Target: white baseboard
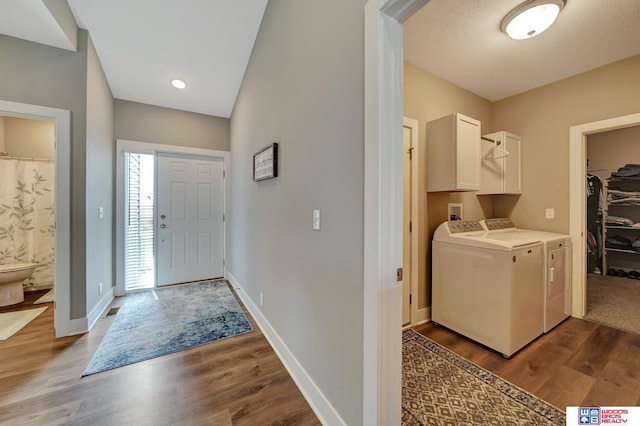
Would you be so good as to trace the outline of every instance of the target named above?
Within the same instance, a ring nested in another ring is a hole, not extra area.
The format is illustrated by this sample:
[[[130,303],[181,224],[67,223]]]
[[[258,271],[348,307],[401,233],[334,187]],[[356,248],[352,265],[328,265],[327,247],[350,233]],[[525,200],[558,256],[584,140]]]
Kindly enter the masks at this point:
[[[112,286],[105,294],[87,317],[72,319],[61,325],[56,324],[56,338],[57,338],[88,333],[111,303],[114,298],[114,289]]]
[[[429,307],[418,310],[416,319],[407,324],[402,327],[402,330],[410,329],[416,326],[418,326],[431,321],[431,308]]]
[[[56,327],[56,338],[70,336],[75,335],[84,334],[88,332],[88,324],[87,319],[85,316],[84,318],[72,319],[66,323],[66,328],[59,331]]]
[[[98,303],[90,313],[87,318],[87,322],[88,326],[87,331],[90,331],[114,299],[114,287],[110,287],[107,292],[103,296]]]
[[[418,309],[417,318],[416,324],[419,325],[423,324],[427,322],[431,321],[431,307],[425,307],[427,308]]]
[[[283,364],[318,418],[323,425],[347,425],[337,412],[302,366],[288,348],[260,310],[247,294],[236,278],[229,271],[228,278],[233,287],[267,339]]]

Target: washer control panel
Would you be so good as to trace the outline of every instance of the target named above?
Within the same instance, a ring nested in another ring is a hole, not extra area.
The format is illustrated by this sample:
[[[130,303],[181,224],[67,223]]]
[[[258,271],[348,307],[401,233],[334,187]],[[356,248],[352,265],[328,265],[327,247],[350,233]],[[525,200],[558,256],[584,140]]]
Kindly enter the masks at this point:
[[[456,221],[448,221],[448,227],[451,234],[466,232],[480,231],[484,231],[484,229],[478,220],[458,220]]]
[[[502,229],[515,228],[514,224],[510,219],[506,218],[495,218],[489,219],[484,220],[484,224],[485,224],[488,230],[497,230]]]

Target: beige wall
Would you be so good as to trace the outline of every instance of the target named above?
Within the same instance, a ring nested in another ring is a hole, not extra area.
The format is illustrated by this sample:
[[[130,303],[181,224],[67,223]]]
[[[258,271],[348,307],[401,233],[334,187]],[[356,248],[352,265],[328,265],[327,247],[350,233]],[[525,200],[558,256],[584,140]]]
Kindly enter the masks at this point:
[[[589,160],[589,165],[587,171],[592,174],[600,177],[603,181],[619,168],[628,163],[632,163],[636,164],[640,163],[640,125],[628,128],[599,133],[587,136],[587,157]]]
[[[447,219],[447,203],[452,202],[464,202],[464,218],[511,217],[518,227],[569,233],[569,128],[574,125],[640,112],[640,59],[639,55],[521,94],[493,103],[464,90],[410,64],[405,63],[404,115],[419,120],[420,156],[419,160],[420,226],[422,233],[420,237],[420,256],[425,259],[425,265],[420,265],[419,284],[419,308],[430,305],[430,244],[433,232],[438,225]],[[472,193],[426,193],[425,122],[454,112],[460,112],[482,121],[482,134],[504,130],[523,136],[523,194],[519,196],[506,195],[478,196]],[[632,134],[638,145],[635,149],[640,156],[640,139],[637,128],[615,131]],[[555,219],[545,219],[545,208],[555,208]],[[588,141],[598,141],[612,137],[604,135],[590,135]],[[605,142],[597,146],[590,144],[592,150],[597,149],[610,150]],[[592,162],[590,168],[617,167],[623,164],[600,166]],[[640,162],[632,159],[627,154],[627,162]]]
[[[230,137],[229,119],[133,102],[122,100],[115,100],[114,122],[115,138],[119,139],[198,148],[214,150],[229,151]]]
[[[4,152],[5,150],[5,135],[4,137],[5,129],[5,117],[1,116],[0,117],[0,153]]]
[[[3,117],[5,125],[4,128],[4,138],[5,144],[4,151],[8,152],[10,156],[17,157],[23,157],[54,160],[55,154],[55,148],[54,144],[55,136],[55,125],[53,121],[47,121],[13,117]]]
[[[457,112],[482,121],[482,134],[488,133],[490,129],[487,124],[491,122],[491,102],[435,76],[417,67],[405,62],[404,67],[404,116],[418,120],[419,126],[419,155],[417,160],[419,169],[418,190],[420,196],[419,203],[419,227],[420,231],[419,256],[422,261],[419,267],[418,288],[419,286],[418,303],[419,310],[430,305],[431,294],[430,275],[430,247],[433,233],[437,226],[448,219],[447,214],[448,202],[463,202],[465,219],[481,219],[492,216],[492,196],[477,197],[474,192],[443,193],[426,193],[426,122]]]
[[[640,55],[638,55],[531,91],[496,102],[493,106],[492,130],[507,130],[523,136],[523,194],[518,200],[494,198],[494,215],[499,216],[510,216],[519,227],[569,233],[569,128],[572,126],[640,112]],[[545,208],[555,208],[555,220],[545,219]]]

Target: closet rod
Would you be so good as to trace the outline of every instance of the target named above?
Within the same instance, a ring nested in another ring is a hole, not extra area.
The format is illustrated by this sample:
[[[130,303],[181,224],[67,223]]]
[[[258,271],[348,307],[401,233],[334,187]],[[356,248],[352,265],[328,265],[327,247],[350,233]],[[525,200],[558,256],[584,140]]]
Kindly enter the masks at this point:
[[[484,140],[494,143],[496,143],[496,141],[490,138],[483,136],[481,136],[481,139]]]

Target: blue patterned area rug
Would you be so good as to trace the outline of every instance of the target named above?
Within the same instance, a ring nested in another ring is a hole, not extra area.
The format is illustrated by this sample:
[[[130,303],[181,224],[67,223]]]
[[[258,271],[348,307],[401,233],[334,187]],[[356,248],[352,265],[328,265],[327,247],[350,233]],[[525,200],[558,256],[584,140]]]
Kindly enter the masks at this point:
[[[209,281],[199,283],[169,287],[127,295],[125,304],[120,308],[114,321],[93,357],[83,373],[82,377],[205,344],[224,338],[251,331],[252,329],[238,302],[225,281]]]
[[[402,426],[435,425],[533,425],[539,426],[566,425],[564,412],[509,382],[465,359],[411,329],[403,330],[402,397]]]

